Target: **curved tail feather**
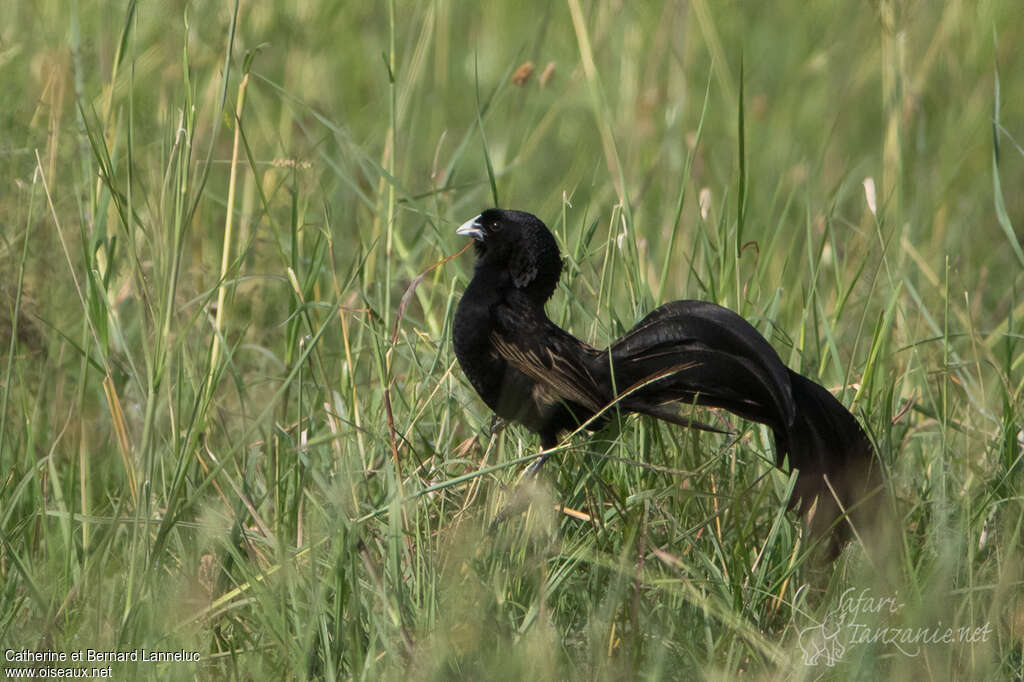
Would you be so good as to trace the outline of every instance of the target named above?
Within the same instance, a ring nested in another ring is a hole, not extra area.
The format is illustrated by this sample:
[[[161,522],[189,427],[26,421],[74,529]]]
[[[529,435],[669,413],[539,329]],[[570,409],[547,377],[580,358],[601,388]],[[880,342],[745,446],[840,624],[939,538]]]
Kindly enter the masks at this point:
[[[657,308],[608,349],[617,387],[632,386],[670,367],[682,368],[630,395],[624,403],[629,409],[664,419],[668,403],[693,403],[725,409],[742,417],[767,425],[774,433],[779,467],[788,454],[789,467],[799,472],[789,507],[806,516],[813,509],[808,525],[813,538],[830,537],[828,552],[833,558],[851,536],[851,523],[865,522],[875,505],[864,502],[880,486],[882,473],[870,441],[854,416],[827,389],[786,367],[768,341],[740,315],[718,305],[699,301],[676,301]]]
[[[851,536],[851,528],[861,528],[870,524],[879,505],[869,499],[882,488],[882,471],[869,438],[853,415],[826,388],[788,369],[797,410],[795,422],[781,444],[778,430],[776,436],[778,455],[788,451],[790,467],[800,471],[788,508],[797,507],[799,515],[807,514],[816,499],[817,503],[809,523],[812,536],[819,537],[832,533],[828,553],[834,558]]]

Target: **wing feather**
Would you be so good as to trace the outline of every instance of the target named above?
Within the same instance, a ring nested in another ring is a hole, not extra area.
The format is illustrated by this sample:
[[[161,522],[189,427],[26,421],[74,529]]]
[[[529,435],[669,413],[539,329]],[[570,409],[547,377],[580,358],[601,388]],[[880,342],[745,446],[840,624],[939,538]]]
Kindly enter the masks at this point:
[[[506,338],[503,334],[496,331],[491,334],[492,345],[499,355],[511,366],[532,379],[545,388],[547,393],[556,400],[573,402],[595,413],[604,406],[599,400],[604,392],[590,372],[565,356],[548,347],[543,349],[527,348]]]

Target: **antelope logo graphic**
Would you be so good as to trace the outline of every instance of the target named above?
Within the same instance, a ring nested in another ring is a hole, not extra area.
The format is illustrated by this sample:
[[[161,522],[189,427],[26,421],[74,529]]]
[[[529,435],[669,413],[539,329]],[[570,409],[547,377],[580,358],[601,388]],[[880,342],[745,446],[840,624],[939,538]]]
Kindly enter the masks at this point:
[[[808,666],[816,666],[823,663],[829,667],[833,667],[844,655],[846,648],[838,639],[841,628],[841,623],[833,623],[829,617],[819,624],[803,629],[799,634],[799,645],[803,653],[803,663]]]

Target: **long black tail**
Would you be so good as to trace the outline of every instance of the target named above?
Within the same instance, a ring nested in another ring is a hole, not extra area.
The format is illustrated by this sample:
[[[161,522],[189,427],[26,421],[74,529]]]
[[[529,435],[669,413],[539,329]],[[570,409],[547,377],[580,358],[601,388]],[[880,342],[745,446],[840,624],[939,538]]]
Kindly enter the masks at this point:
[[[648,377],[665,373],[666,368],[679,367],[678,371],[646,385],[623,400],[627,409],[666,419],[667,403],[695,403],[721,408],[770,427],[774,433],[779,467],[788,454],[789,467],[799,471],[790,507],[805,515],[814,507],[809,526],[813,537],[830,536],[829,552],[833,557],[850,537],[851,524],[867,523],[878,503],[865,501],[882,486],[881,470],[869,439],[853,415],[825,388],[786,367],[770,344],[745,319],[727,309],[705,301],[675,301],[657,308],[608,349],[619,390],[645,383]],[[849,511],[848,519],[840,518]]]
[[[786,435],[775,432],[778,453],[789,452],[789,465],[799,471],[794,492],[789,504],[790,508],[798,505],[798,513],[806,514],[816,499],[817,505],[809,524],[812,535],[820,538],[831,531],[830,555],[835,556],[851,535],[851,527],[862,529],[870,526],[880,506],[882,481],[881,467],[869,438],[852,414],[826,388],[788,369],[796,408],[796,419]]]

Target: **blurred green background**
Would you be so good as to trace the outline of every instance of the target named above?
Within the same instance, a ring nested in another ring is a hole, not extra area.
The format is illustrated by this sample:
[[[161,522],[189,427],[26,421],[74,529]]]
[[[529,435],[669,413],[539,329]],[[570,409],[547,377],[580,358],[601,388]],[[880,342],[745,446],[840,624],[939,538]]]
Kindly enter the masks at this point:
[[[200,663],[115,664],[114,677],[279,677],[540,679],[894,677],[1006,679],[1024,674],[1020,544],[1021,247],[1015,232],[1024,222],[1024,61],[1020,2],[624,2],[510,3],[400,2],[112,3],[42,1],[0,5],[0,180],[0,321],[0,642],[15,649],[198,650]],[[890,496],[900,511],[883,566],[855,547],[824,572],[807,563],[798,524],[782,512],[788,487],[762,428],[730,420],[731,437],[700,436],[633,419],[612,432],[574,439],[538,489],[531,514],[484,534],[537,441],[518,427],[491,436],[488,414],[455,365],[448,337],[450,316],[472,268],[454,228],[494,203],[540,215],[561,241],[568,265],[548,314],[582,338],[602,346],[662,300],[709,298],[744,313],[794,367],[831,388],[868,425],[891,476]],[[989,640],[903,655],[884,643],[850,645],[835,669],[802,665],[799,633],[828,614],[850,585],[906,600],[893,627],[993,626]],[[582,512],[577,518],[552,511],[559,503]]]

